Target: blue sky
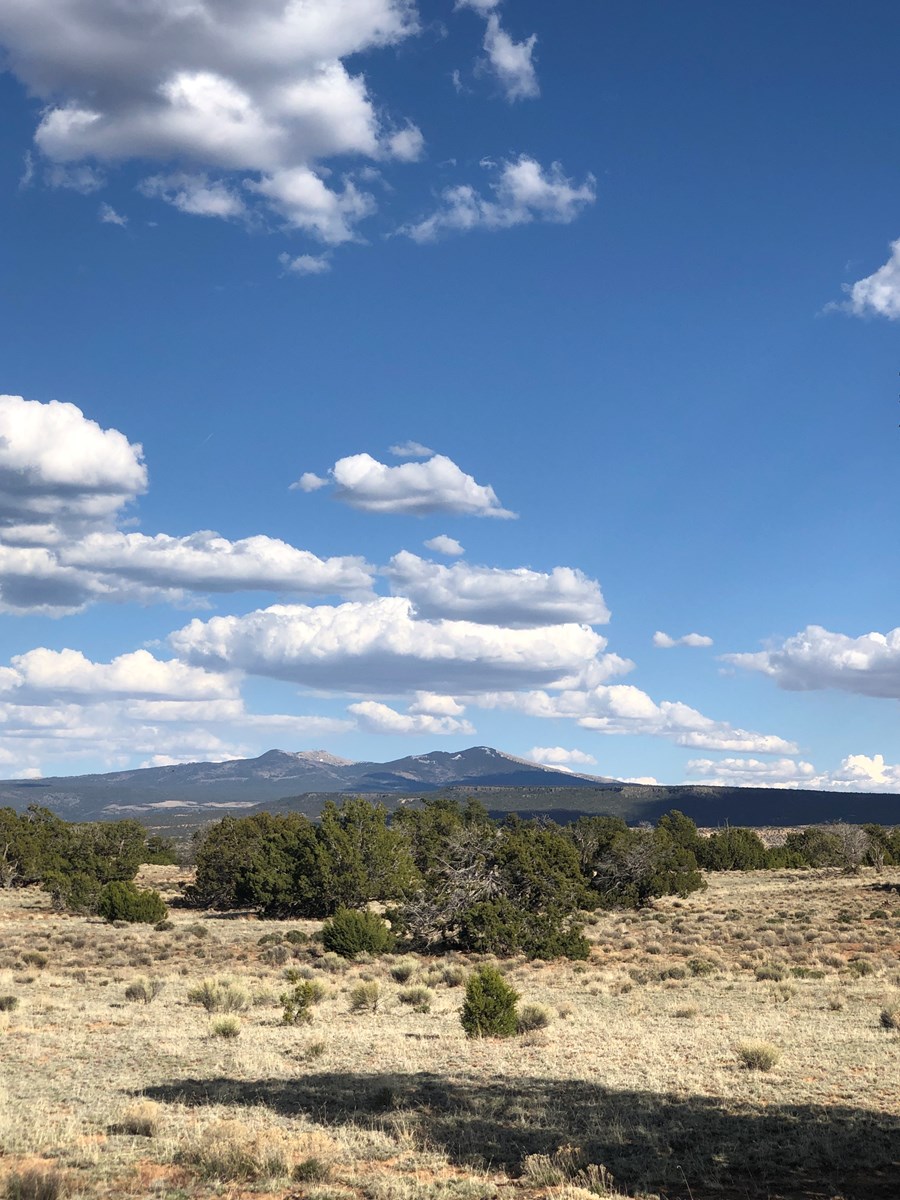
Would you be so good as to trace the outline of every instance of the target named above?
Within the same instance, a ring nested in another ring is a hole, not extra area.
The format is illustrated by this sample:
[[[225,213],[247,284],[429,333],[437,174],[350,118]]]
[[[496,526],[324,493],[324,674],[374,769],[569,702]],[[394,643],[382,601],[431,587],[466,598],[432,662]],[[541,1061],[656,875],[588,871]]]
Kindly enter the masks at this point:
[[[564,766],[618,777],[900,790],[897,504],[900,278],[900,143],[894,63],[900,12],[888,3],[586,3],[288,0],[0,0],[0,278],[0,775],[52,774],[321,746],[346,757],[380,759],[482,743]]]

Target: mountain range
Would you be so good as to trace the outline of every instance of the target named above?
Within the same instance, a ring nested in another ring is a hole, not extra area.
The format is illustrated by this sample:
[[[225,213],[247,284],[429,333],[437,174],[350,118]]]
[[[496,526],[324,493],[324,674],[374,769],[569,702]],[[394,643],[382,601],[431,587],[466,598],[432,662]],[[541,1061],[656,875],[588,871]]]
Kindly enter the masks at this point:
[[[299,811],[315,818],[327,798],[364,793],[393,809],[428,794],[476,795],[490,811],[552,816],[564,822],[586,813],[610,813],[632,821],[653,820],[674,806],[701,824],[790,825],[843,819],[854,822],[900,823],[900,799],[897,795],[683,785],[641,785],[540,765],[483,745],[454,753],[437,751],[382,763],[350,761],[320,750],[294,752],[271,750],[256,758],[213,763],[190,763],[80,776],[0,781],[0,805],[22,810],[35,803],[73,821],[135,817],[154,828],[193,828],[226,814],[245,814],[254,810]]]

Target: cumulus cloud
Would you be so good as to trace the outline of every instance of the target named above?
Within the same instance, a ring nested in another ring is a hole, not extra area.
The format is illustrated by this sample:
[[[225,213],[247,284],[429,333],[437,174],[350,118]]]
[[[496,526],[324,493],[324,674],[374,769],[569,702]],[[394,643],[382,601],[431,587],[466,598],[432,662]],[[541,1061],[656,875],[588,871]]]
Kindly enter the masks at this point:
[[[386,573],[394,593],[409,597],[422,617],[453,617],[477,622],[515,627],[533,627],[571,622],[606,623],[610,617],[598,583],[574,568],[556,567],[547,574],[523,568],[509,570],[458,563],[446,567],[403,550],[392,558]]]
[[[656,704],[648,694],[632,685],[599,685],[594,687],[562,688],[555,692],[544,690],[484,693],[472,696],[472,703],[491,708],[513,709],[534,717],[573,720],[579,727],[608,735],[644,735],[661,737],[683,746],[715,750],[773,754],[796,754],[796,746],[781,737],[744,730],[712,719],[683,703],[664,700]]]
[[[876,697],[900,699],[900,627],[886,633],[872,632],[855,638],[813,625],[789,638],[779,647],[757,652],[724,655],[723,660],[741,668],[762,673],[775,680],[779,687],[788,690],[817,690],[832,689]]]
[[[57,558],[64,565],[160,588],[184,588],[192,591],[229,592],[244,590],[266,590],[297,594],[346,594],[371,591],[373,568],[360,557],[333,557],[325,560],[273,537],[258,535],[233,542],[212,531],[202,531],[181,537],[119,532],[89,534],[80,542],[59,549]]]
[[[389,447],[390,453],[397,457],[406,458],[431,458],[435,452],[421,443],[413,440],[408,440],[402,443],[392,445]]]
[[[138,189],[147,197],[161,199],[186,214],[227,219],[243,217],[248,214],[243,198],[221,180],[210,180],[206,174],[192,174],[180,172],[166,175],[159,174],[143,179]]]
[[[236,683],[227,676],[192,667],[178,661],[159,660],[144,649],[121,655],[108,663],[94,663],[79,651],[68,649],[56,651],[41,647],[12,658],[10,667],[0,669],[0,695],[15,693],[16,703],[24,703],[23,697],[52,699],[76,695],[93,697],[112,696],[124,697],[149,696],[196,700],[230,697],[236,694]]]
[[[533,57],[537,38],[534,34],[521,42],[516,42],[502,27],[498,16],[493,12],[488,16],[484,42],[484,47],[490,67],[503,88],[506,98],[511,101],[537,97],[540,93]]]
[[[8,66],[44,104],[34,142],[55,170],[88,170],[91,162],[117,163],[129,159],[186,163],[197,179],[207,172],[249,174],[258,195],[296,226],[330,243],[351,239],[353,226],[373,209],[372,199],[326,185],[327,172],[315,165],[330,156],[351,154],[411,161],[422,153],[422,135],[412,122],[385,121],[363,75],[351,73],[343,60],[398,43],[417,32],[417,15],[412,0],[305,0],[235,0],[215,5],[166,0],[124,6],[116,0],[7,0],[0,10],[0,42],[6,47]],[[160,185],[159,194],[185,212],[231,217],[239,212],[235,191],[213,178],[203,185]]]
[[[655,631],[652,641],[654,646],[658,648],[671,648],[679,646],[694,647],[710,647],[713,643],[713,639],[707,636],[696,633],[690,633],[674,639],[663,631]]]
[[[882,754],[871,756],[857,754],[845,757],[835,771],[818,771],[811,762],[783,758],[767,761],[752,759],[694,759],[687,763],[688,782],[702,782],[719,786],[798,788],[833,791],[900,793],[900,765],[887,764]]]
[[[184,661],[213,670],[239,670],[331,691],[394,694],[417,690],[454,694],[487,688],[545,685],[576,670],[603,650],[606,640],[584,625],[563,624],[531,630],[482,625],[467,621],[416,619],[412,603],[406,598],[379,597],[367,602],[352,602],[336,606],[277,605],[242,616],[214,617],[205,622],[196,619],[169,638],[172,648]]]
[[[413,701],[408,707],[408,712],[442,716],[459,717],[465,710],[464,706],[450,696],[423,691],[416,691]]]
[[[580,185],[565,175],[560,163],[554,163],[547,169],[528,155],[521,155],[516,161],[504,161],[497,170],[496,180],[490,184],[493,198],[486,198],[470,185],[457,185],[444,190],[440,207],[428,217],[401,230],[417,242],[430,242],[450,233],[461,233],[479,229],[490,230],[505,229],[537,220],[564,224],[574,221],[584,208],[596,200],[595,178],[589,174]]]
[[[700,782],[716,786],[795,788],[817,788],[821,786],[821,780],[812,763],[782,757],[766,761],[753,758],[693,759],[688,762],[686,783]]]
[[[441,534],[427,540],[423,543],[426,548],[449,557],[456,557],[464,554],[464,549],[458,540],[446,535]]]
[[[315,256],[306,254],[292,257],[288,254],[284,253],[279,256],[279,261],[287,272],[299,275],[315,275],[327,273],[331,270],[330,260],[324,255]]]
[[[428,714],[401,713],[381,702],[363,701],[349,705],[348,710],[357,720],[360,726],[367,732],[380,734],[427,735],[473,734],[475,730],[470,722],[453,717]]]
[[[102,429],[73,404],[56,402],[42,403],[4,394],[0,398],[0,536],[8,545],[49,545],[109,525],[127,503],[147,489],[147,473],[140,444],[132,444],[117,429]]]
[[[482,14],[486,14],[499,6],[501,0],[456,0],[455,8],[460,9],[468,8]]]
[[[848,293],[848,299],[841,307],[858,316],[875,315],[894,320],[900,318],[900,238],[891,244],[891,255],[887,262],[871,275],[862,279],[845,289]]]
[[[534,747],[528,751],[527,757],[540,764],[566,768],[595,765],[597,761],[594,756],[577,749],[568,749],[557,746],[552,747]]]
[[[260,535],[233,541],[206,530],[180,537],[119,531],[114,527],[126,504],[147,489],[147,472],[141,448],[115,429],[103,429],[71,404],[31,402],[17,396],[0,396],[0,612],[64,616],[95,602],[184,603],[191,593],[266,590],[288,595],[358,595],[371,593],[375,568],[356,555],[324,559],[274,538]]]
[[[328,473],[335,486],[334,497],[358,510],[376,513],[420,516],[435,513],[447,513],[512,519],[516,515],[503,508],[491,485],[479,485],[472,476],[465,474],[450,458],[437,454],[424,462],[409,462],[396,466],[385,465],[365,452],[339,459]],[[320,488],[329,481],[311,472],[306,472],[290,487],[307,492]]]

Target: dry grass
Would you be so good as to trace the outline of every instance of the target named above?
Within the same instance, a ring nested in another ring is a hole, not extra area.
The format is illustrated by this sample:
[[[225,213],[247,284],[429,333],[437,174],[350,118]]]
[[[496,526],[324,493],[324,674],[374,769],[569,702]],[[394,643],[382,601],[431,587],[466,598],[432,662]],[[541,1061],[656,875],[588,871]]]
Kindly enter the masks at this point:
[[[808,872],[713,875],[706,893],[659,903],[647,912],[601,915],[588,928],[595,947],[588,963],[513,963],[508,968],[517,991],[552,1017],[545,1027],[509,1041],[466,1040],[457,1018],[467,961],[396,957],[337,967],[314,943],[281,941],[291,958],[277,962],[260,938],[288,928],[309,935],[315,922],[267,923],[247,917],[202,916],[173,907],[171,930],[119,928],[53,913],[40,891],[0,892],[0,994],[19,1000],[0,1015],[0,1197],[31,1175],[57,1179],[70,1197],[177,1200],[218,1196],[316,1200],[459,1200],[660,1195],[668,1200],[895,1199],[900,1156],[900,1039],[879,1014],[893,1010],[900,979],[900,870],[880,876]],[[245,997],[238,1038],[211,1037],[210,1015],[188,997],[206,981],[226,979]],[[329,983],[309,1026],[285,1025],[280,998],[291,980],[307,977]],[[742,1069],[739,1047],[746,1042],[769,1042],[782,1050],[777,1070]],[[127,990],[148,979],[165,983],[151,1004],[128,1002]],[[180,876],[175,868],[149,868],[146,881],[174,893]],[[357,988],[378,984],[378,1008],[351,1013]],[[428,1008],[403,1001],[410,982],[430,992]],[[555,1181],[539,1176],[545,1159]]]

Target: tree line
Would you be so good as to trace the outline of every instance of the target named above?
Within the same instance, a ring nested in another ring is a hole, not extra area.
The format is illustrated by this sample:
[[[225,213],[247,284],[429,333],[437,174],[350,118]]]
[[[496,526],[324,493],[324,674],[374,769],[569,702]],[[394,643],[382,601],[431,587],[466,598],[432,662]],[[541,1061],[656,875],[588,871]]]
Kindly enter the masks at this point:
[[[816,826],[789,833],[782,845],[768,848],[752,829],[724,827],[705,838],[686,815],[673,810],[652,826],[633,828],[615,816],[585,816],[564,827],[546,819],[492,818],[478,801],[433,797],[390,814],[383,805],[352,796],[339,804],[328,800],[317,823],[299,814],[226,817],[198,832],[192,844],[196,878],[185,890],[185,902],[205,910],[253,910],[263,918],[327,918],[342,910],[362,910],[374,902],[385,906],[392,932],[412,948],[548,958],[588,956],[581,916],[597,909],[636,908],[665,895],[685,896],[706,886],[703,871],[822,867],[851,870],[900,862],[900,829],[850,825]],[[141,862],[174,861],[171,842],[148,834],[136,820],[70,825],[45,809],[33,808],[22,814],[0,809],[0,887],[41,883],[59,907],[87,913],[109,908],[110,886],[132,881]]]

